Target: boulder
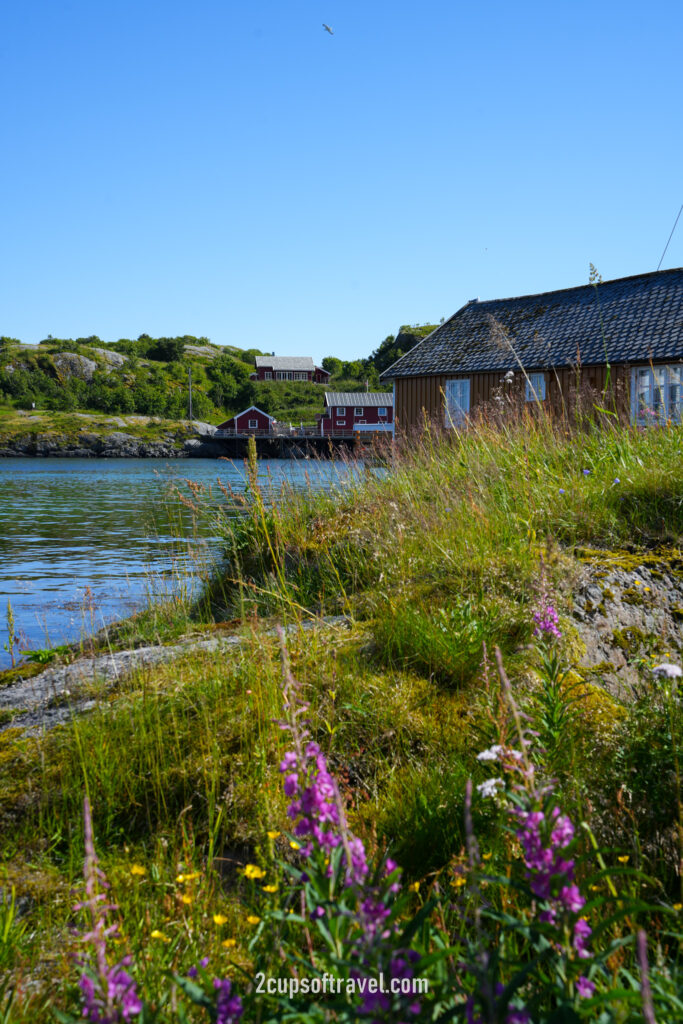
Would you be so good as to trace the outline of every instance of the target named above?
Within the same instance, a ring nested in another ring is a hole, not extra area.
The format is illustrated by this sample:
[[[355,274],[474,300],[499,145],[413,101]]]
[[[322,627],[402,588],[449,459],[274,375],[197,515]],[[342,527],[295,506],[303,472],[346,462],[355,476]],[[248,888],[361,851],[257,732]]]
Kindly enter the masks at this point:
[[[97,363],[77,353],[62,352],[53,355],[53,361],[59,372],[64,376],[68,378],[75,377],[82,379],[88,382],[92,380],[94,374],[97,369]]]

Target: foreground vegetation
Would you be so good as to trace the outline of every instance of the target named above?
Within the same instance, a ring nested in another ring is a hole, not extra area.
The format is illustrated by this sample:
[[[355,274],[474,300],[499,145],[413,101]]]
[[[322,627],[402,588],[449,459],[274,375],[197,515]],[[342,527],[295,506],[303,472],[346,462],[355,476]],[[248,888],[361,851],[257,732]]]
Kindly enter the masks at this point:
[[[39,738],[11,728],[0,734],[4,919],[0,923],[0,966],[6,973],[0,1021],[48,1020],[53,1009],[78,1014],[124,954],[129,1018],[152,1020],[268,1020],[683,1021],[683,989],[679,964],[682,846],[679,757],[683,720],[676,667],[681,664],[681,635],[648,635],[628,653],[639,683],[618,695],[580,667],[585,652],[571,619],[572,592],[586,548],[635,565],[656,553],[674,575],[683,572],[683,468],[680,427],[641,433],[614,425],[569,430],[532,417],[498,430],[484,426],[445,441],[427,434],[387,472],[371,470],[328,495],[285,494],[276,506],[264,503],[253,473],[239,520],[223,520],[226,564],[198,604],[154,609],[155,630],[238,629],[244,642],[227,654],[195,654],[124,681],[87,716]],[[357,993],[333,999],[292,990],[264,996],[253,989],[257,970],[290,979],[327,973],[346,982],[381,969],[389,976],[429,978],[430,994],[413,1001],[368,1002]],[[72,953],[103,944],[70,933],[105,927],[95,896],[95,848],[120,930],[108,938],[108,962],[75,968]],[[92,807],[95,847],[89,841],[86,906],[73,912],[84,856],[83,799]],[[285,653],[272,625],[287,626]]]

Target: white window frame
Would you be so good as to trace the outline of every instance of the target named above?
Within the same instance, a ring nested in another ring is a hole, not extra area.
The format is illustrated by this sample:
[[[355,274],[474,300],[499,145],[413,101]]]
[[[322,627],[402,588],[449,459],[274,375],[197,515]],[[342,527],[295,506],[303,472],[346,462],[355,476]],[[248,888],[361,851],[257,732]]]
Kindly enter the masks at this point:
[[[683,421],[683,363],[633,367],[631,371],[631,422],[641,426],[666,423],[670,421],[678,423]]]
[[[282,371],[276,371],[276,380],[282,380],[286,379],[286,372]]]
[[[296,371],[294,374],[294,380],[301,380],[305,381],[308,380],[308,372],[304,371]]]
[[[264,371],[264,379],[267,380],[272,380],[272,371]]]
[[[387,408],[389,407],[378,407],[378,418],[387,417]]]
[[[470,393],[471,387],[470,378],[460,378],[446,381],[444,390],[445,400],[445,426],[449,428],[458,427],[466,424],[470,409]]]
[[[529,373],[525,382],[525,397],[527,402],[534,401],[544,401],[546,397],[546,384],[545,373],[541,372]]]
[[[345,419],[343,420],[337,420],[336,425],[338,427],[346,427],[346,421]]]
[[[258,419],[254,419],[250,418],[248,421],[248,429],[258,429],[259,427],[259,423]]]
[[[364,407],[355,407],[354,410],[354,416],[358,417],[362,417],[364,414]]]
[[[345,416],[346,414],[346,407],[337,407],[336,410],[336,415],[339,416]]]

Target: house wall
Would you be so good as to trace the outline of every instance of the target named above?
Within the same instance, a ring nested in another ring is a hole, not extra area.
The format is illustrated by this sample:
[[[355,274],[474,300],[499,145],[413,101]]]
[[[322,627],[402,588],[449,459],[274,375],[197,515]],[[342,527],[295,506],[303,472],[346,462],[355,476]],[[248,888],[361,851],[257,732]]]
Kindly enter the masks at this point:
[[[218,425],[217,429],[222,430],[233,431],[237,433],[249,433],[251,428],[249,428],[249,420],[258,420],[258,431],[271,430],[271,422],[265,414],[252,410],[240,413],[233,417]]]
[[[500,371],[469,374],[456,374],[401,378],[395,379],[395,399],[396,429],[405,432],[419,429],[429,420],[444,425],[444,395],[446,380],[470,378],[470,412],[481,411],[488,405],[493,408],[499,405],[495,396],[512,396],[524,405],[525,379],[521,371],[516,370],[512,386],[503,384],[504,373]],[[598,395],[604,391],[608,371],[605,365],[582,367],[580,371],[570,368],[545,371],[546,391],[545,404],[558,414],[575,406],[577,394],[588,398],[593,391]],[[619,413],[629,416],[630,367],[626,364],[617,364],[610,367],[610,380]]]
[[[311,371],[275,371],[272,367],[264,366],[257,369],[254,373],[250,374],[250,378],[259,381],[293,380],[320,383],[327,383],[330,375],[325,371],[318,367]],[[301,373],[305,373],[305,379],[300,375]],[[278,378],[277,373],[284,374]],[[270,373],[270,377],[265,376]]]
[[[358,405],[340,407],[334,406],[326,408],[326,413],[322,420],[324,434],[328,434],[337,430],[348,431],[356,428],[365,429],[393,423],[393,415],[394,411],[391,405],[386,406],[386,415],[380,418],[377,406],[365,406],[362,401],[363,393],[360,392]],[[362,415],[355,415],[355,408],[363,408]],[[345,408],[345,414],[338,414],[338,408]]]

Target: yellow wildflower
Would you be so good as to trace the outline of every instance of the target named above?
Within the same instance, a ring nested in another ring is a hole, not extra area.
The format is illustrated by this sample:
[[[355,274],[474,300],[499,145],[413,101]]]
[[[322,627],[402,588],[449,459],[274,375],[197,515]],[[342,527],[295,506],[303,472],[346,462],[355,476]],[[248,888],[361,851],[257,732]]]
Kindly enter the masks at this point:
[[[133,875],[143,876],[146,875],[147,871],[145,867],[137,864],[133,864],[130,869],[130,873]]]
[[[252,864],[248,864],[244,870],[244,875],[249,879],[260,879],[266,876],[266,872],[256,865]]]
[[[190,881],[200,877],[201,872],[196,871],[191,873],[183,874],[179,874],[176,878],[176,883],[182,883]]]
[[[482,860],[486,861],[490,860],[492,856],[492,852],[488,852],[482,855]]]
[[[420,883],[421,882],[417,881],[411,884],[410,883],[409,889],[414,892],[417,893],[420,887]]]
[[[188,905],[192,904],[193,900],[192,898],[193,897],[188,894],[183,894],[181,898],[182,903]]]
[[[226,923],[228,919],[225,915],[218,913],[213,915],[213,920],[216,925],[220,926]]]
[[[269,893],[273,893],[277,892],[278,888],[278,884],[272,884],[263,886],[263,891]]]
[[[293,840],[291,840],[289,844],[293,850],[297,850],[301,849],[300,844]]]
[[[271,830],[267,832],[267,834],[268,838],[272,840],[276,839],[280,836],[280,832],[276,830]]]
[[[630,860],[629,855],[622,855],[624,856],[620,856],[617,858],[620,864],[625,864]]]
[[[165,942],[169,942],[170,941],[167,936],[165,936],[160,930],[156,929],[151,932],[151,938],[157,939],[161,940]]]
[[[246,920],[251,925],[256,925],[261,922],[259,921],[261,920],[259,916],[253,915],[249,915]]]
[[[641,585],[640,581],[636,580],[635,579],[634,584],[635,586],[639,586]]]
[[[677,903],[673,905],[673,909],[677,911],[679,911],[683,908],[683,904],[679,903]]]
[[[465,885],[466,881],[465,877],[461,876],[459,876],[454,880],[454,885],[457,887],[461,887]]]
[[[226,948],[232,948],[236,946],[236,940],[233,938],[229,938],[222,941],[222,945]]]

